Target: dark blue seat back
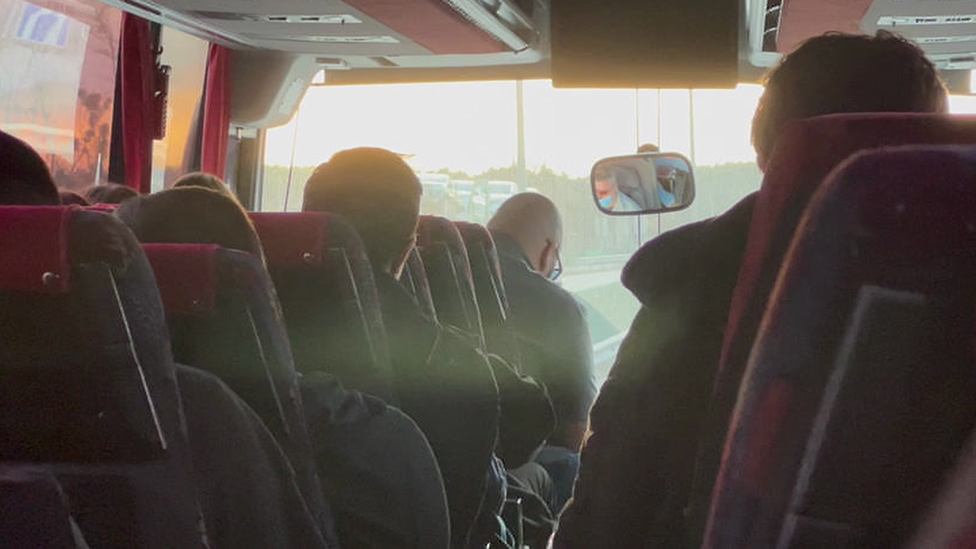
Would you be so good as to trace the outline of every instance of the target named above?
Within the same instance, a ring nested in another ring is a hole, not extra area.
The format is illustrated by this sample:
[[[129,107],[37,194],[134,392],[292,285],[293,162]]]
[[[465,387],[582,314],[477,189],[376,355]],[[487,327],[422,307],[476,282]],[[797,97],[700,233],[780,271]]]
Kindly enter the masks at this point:
[[[194,486],[182,410],[161,302],[150,266],[130,231],[113,216],[67,207],[0,207],[0,356],[0,468],[11,463],[30,464],[53,475],[63,488],[73,515],[90,544],[99,547],[199,547],[202,543],[200,503]]]
[[[143,246],[153,268],[167,314],[174,357],[179,362],[212,373],[221,379],[255,411],[270,430],[295,469],[300,488],[314,515],[325,525],[329,520],[311,449],[295,370],[283,318],[272,283],[260,260],[246,253],[207,244],[147,244]]]
[[[391,387],[392,373],[388,346],[372,270],[363,245],[352,226],[335,214],[306,212],[302,213],[250,213],[266,253],[269,270],[282,305],[297,369],[303,372],[324,371],[334,375],[348,388],[375,395],[395,403]]]
[[[424,264],[431,293],[438,320],[443,324],[455,327],[466,335],[480,348],[484,349],[484,338],[479,309],[466,248],[460,233],[453,223],[445,218],[434,216],[421,216],[417,230],[417,246]]]
[[[904,542],[954,460],[976,421],[976,376],[973,337],[976,326],[976,196],[976,147],[918,147],[866,151],[845,162],[813,197],[784,262],[744,376],[715,490],[705,542],[706,547],[894,547]]]
[[[400,282],[416,300],[422,312],[432,320],[436,321],[438,320],[424,264],[419,251],[415,246],[411,251],[401,275]]]
[[[484,227],[475,223],[455,222],[464,242],[469,262],[487,350],[501,356],[514,366],[519,366],[520,360],[516,338],[508,322],[509,310],[497,250],[490,232]]]
[[[751,219],[746,248],[731,301],[710,409],[701,434],[690,504],[691,530],[699,536],[706,520],[732,412],[739,392],[742,376],[770,295],[788,246],[811,196],[834,168],[858,151],[890,146],[934,144],[976,144],[976,118],[912,113],[867,113],[830,115],[795,121],[782,133],[767,166]]]
[[[43,549],[88,548],[83,538],[74,531],[68,502],[59,484],[50,473],[24,467],[0,467],[0,547],[12,549]]]

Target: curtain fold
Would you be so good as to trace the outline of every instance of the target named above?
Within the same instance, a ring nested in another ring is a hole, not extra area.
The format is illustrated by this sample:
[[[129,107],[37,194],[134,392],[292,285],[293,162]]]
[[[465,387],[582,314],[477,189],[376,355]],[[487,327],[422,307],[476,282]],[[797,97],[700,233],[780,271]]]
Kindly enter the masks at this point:
[[[230,123],[231,92],[230,87],[230,50],[220,45],[211,44],[209,49],[205,85],[201,155],[201,170],[224,178],[226,174],[226,165]]]
[[[153,32],[149,21],[125,12],[122,19],[120,51],[121,106],[125,181],[121,182],[142,193],[151,192],[152,152],[154,128],[155,49]]]

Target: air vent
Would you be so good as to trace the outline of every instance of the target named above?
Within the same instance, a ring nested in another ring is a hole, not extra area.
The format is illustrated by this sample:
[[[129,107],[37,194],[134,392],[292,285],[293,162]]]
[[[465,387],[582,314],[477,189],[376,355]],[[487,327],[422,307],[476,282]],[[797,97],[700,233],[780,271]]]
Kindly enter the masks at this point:
[[[921,16],[882,16],[878,18],[877,26],[882,27],[913,26],[944,25],[971,24],[976,23],[976,15],[972,14],[968,15],[943,15]]]
[[[373,61],[379,66],[384,67],[399,67],[400,65],[394,62],[386,57],[377,56],[369,58]]]
[[[472,23],[507,46],[513,51],[518,52],[528,49],[533,41],[535,32],[531,22],[518,6],[507,0],[442,0],[448,5]]]
[[[270,37],[266,35],[251,34],[250,37],[255,39],[294,42],[319,43],[344,44],[397,44],[401,42],[393,36],[381,35],[355,36],[315,35],[282,35]]]
[[[347,70],[351,68],[349,64],[345,60],[338,58],[317,57],[316,60],[316,64],[326,70]]]
[[[356,24],[363,23],[360,19],[354,16],[346,14],[306,15],[276,15],[241,13],[202,11],[192,12],[200,17],[205,18],[226,21],[240,21],[293,24],[318,24],[335,25]]]
[[[763,16],[762,35],[762,52],[778,52],[778,38],[782,17],[782,0],[768,0],[766,4]]]
[[[976,41],[976,35],[963,35],[959,36],[941,36],[919,37],[911,39],[915,42],[921,45],[943,44],[947,44],[967,42],[971,42]]]

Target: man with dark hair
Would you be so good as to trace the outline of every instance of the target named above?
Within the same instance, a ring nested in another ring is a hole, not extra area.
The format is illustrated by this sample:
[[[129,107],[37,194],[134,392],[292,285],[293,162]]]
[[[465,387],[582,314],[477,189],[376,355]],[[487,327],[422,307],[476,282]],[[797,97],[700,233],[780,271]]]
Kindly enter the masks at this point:
[[[485,495],[497,434],[499,397],[490,366],[484,356],[422,313],[416,302],[398,280],[406,260],[415,243],[422,187],[414,172],[393,152],[375,148],[359,148],[339,152],[313,172],[305,190],[303,210],[341,214],[359,232],[373,267],[395,375],[394,390],[403,410],[415,420],[431,443],[444,479],[450,516],[452,548],[485,544],[473,528]],[[485,510],[492,515],[498,510]]]
[[[237,197],[223,180],[215,175],[204,172],[191,172],[179,177],[173,184],[173,188],[190,187],[200,187],[215,191],[226,197],[231,198],[234,202],[239,202]]]
[[[827,114],[877,112],[945,112],[947,108],[946,90],[934,66],[917,46],[900,36],[882,30],[873,36],[833,32],[805,41],[768,73],[764,82],[765,87],[752,122],[752,141],[760,168],[764,169],[781,131],[790,121]]]
[[[630,259],[621,280],[643,304],[591,411],[588,437],[581,454],[581,464],[572,499],[561,517],[554,544],[556,548],[600,547],[671,547],[697,545],[702,525],[686,517],[698,446],[714,383],[729,306],[744,253],[755,197],[755,192],[721,216],[673,230],[649,242]],[[753,122],[752,136],[760,169],[765,167],[781,132],[791,120],[835,113],[872,112],[945,112],[946,91],[934,67],[915,44],[883,30],[872,36],[830,33],[807,40],[770,71]]]
[[[57,187],[46,164],[37,152],[25,142],[0,130],[0,201],[0,205],[60,205],[60,198]]]

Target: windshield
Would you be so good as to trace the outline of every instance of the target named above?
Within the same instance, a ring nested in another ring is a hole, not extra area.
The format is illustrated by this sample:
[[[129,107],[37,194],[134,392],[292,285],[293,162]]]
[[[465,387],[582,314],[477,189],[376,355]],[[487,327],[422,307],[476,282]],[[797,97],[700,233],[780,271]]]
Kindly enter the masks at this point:
[[[564,241],[561,253],[565,271],[560,281],[586,308],[600,381],[605,377],[622,339],[640,305],[620,283],[621,268],[641,243],[675,227],[722,213],[742,197],[758,188],[761,177],[749,141],[749,124],[762,88],[747,84],[732,90],[555,90],[549,81],[491,82],[324,87],[311,87],[295,118],[288,125],[268,131],[261,209],[300,211],[304,184],[313,168],[339,150],[360,146],[379,146],[399,153],[414,167],[423,186],[422,212],[484,224],[507,198],[525,189],[546,194],[556,203],[564,219]],[[698,195],[692,207],[680,212],[634,218],[603,216],[592,203],[588,176],[593,163],[602,157],[634,153],[641,143],[656,143],[663,151],[680,152],[695,162]]]
[[[677,226],[720,214],[758,186],[761,179],[749,141],[749,124],[762,88],[747,84],[732,90],[556,90],[549,81],[490,82],[326,87],[311,88],[294,119],[288,125],[268,131],[261,208],[268,210],[300,210],[304,183],[313,168],[339,150],[365,145],[384,147],[403,155],[417,172],[424,188],[422,212],[484,224],[507,198],[525,189],[548,195],[559,207],[565,226],[562,257],[566,271],[559,282],[586,307],[600,382],[604,377],[640,304],[620,283],[621,268],[642,242]],[[603,216],[593,206],[589,186],[589,168],[601,157],[634,153],[641,143],[656,143],[662,150],[683,153],[695,163],[698,192],[695,203],[685,211],[634,218]]]

